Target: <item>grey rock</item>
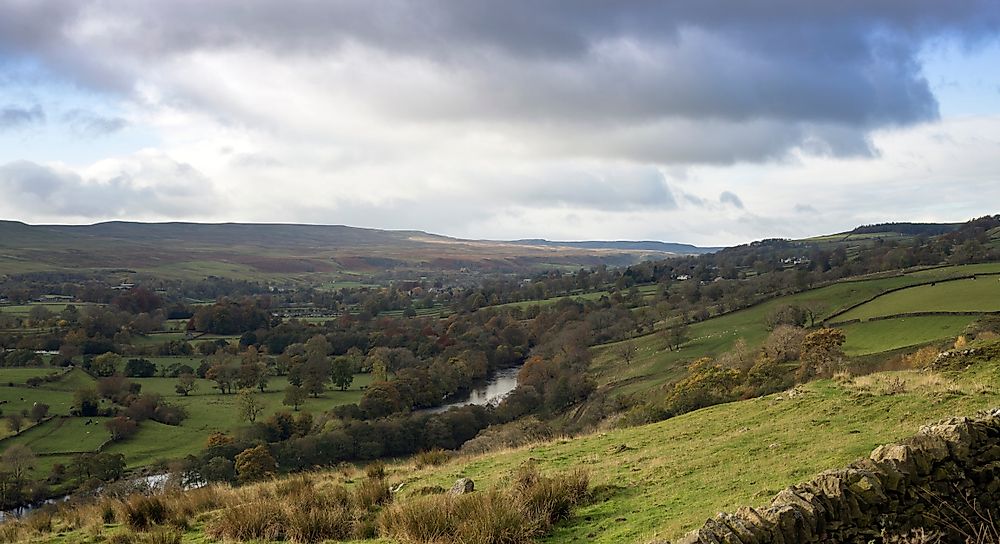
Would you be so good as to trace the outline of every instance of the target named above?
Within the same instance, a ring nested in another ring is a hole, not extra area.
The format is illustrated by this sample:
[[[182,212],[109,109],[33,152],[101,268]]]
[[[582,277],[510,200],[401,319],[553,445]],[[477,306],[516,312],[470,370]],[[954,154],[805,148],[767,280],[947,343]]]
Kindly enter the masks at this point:
[[[473,480],[469,478],[461,478],[456,481],[451,488],[448,493],[452,495],[461,495],[470,493],[475,490],[475,486]]]

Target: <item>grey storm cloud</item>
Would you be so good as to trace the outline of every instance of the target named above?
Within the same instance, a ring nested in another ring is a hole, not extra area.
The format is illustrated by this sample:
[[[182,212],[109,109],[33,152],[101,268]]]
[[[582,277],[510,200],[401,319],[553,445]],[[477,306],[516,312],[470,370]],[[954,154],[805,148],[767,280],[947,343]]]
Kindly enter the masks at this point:
[[[0,130],[16,128],[23,126],[41,122],[45,120],[45,115],[43,109],[38,104],[28,108],[13,106],[0,107]]]
[[[163,157],[139,160],[135,168],[125,168],[106,179],[94,180],[86,179],[74,172],[22,160],[0,165],[0,192],[7,197],[3,203],[11,207],[44,210],[53,215],[102,218],[133,216],[137,213],[172,215],[180,215],[207,210],[214,205],[215,200],[205,177],[189,165],[175,162]]]
[[[387,78],[379,88],[358,91],[389,116],[424,121],[486,122],[520,126],[531,132],[584,128],[598,134],[617,131],[615,156],[664,163],[709,163],[771,160],[794,148],[835,155],[872,155],[867,136],[874,129],[937,119],[939,107],[920,66],[919,53],[924,43],[941,36],[955,36],[972,45],[1000,30],[1000,2],[989,0],[768,0],[757,2],[694,0],[673,2],[570,0],[545,2],[476,0],[368,1],[176,0],[154,2],[53,0],[34,2],[0,0],[0,55],[38,58],[55,72],[89,85],[126,94],[150,62],[176,60],[201,51],[250,50],[322,60],[357,47],[424,65],[449,83],[446,93]],[[777,127],[782,138],[734,140],[732,148],[707,154],[699,149],[724,131],[748,127]],[[704,122],[714,126],[705,132],[698,126],[663,149],[658,126]],[[593,144],[570,137],[566,145],[575,153],[592,153]]]

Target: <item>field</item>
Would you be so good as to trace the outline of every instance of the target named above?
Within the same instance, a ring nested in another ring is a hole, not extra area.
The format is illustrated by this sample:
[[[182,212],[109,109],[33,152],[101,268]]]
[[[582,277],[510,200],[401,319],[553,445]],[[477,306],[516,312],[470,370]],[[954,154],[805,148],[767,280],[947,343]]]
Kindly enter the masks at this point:
[[[856,319],[865,320],[882,316],[921,312],[987,312],[1000,311],[1000,279],[996,276],[982,276],[976,279],[957,280],[917,286],[886,294],[837,317],[836,321],[846,321]]]
[[[47,376],[53,374],[61,374],[64,370],[48,367],[37,368],[33,367],[28,367],[24,368],[5,368],[0,371],[0,385],[8,386],[12,383],[15,385],[22,385],[30,378]]]
[[[559,528],[547,542],[648,542],[655,538],[672,539],[697,526],[717,512],[731,510],[741,505],[764,505],[781,488],[806,479],[823,470],[842,466],[882,443],[894,441],[915,432],[922,424],[956,414],[971,414],[980,409],[995,406],[1000,399],[996,392],[995,369],[985,369],[954,378],[956,386],[947,394],[939,387],[923,386],[924,379],[918,373],[896,373],[912,384],[912,389],[900,395],[862,395],[852,386],[824,380],[801,387],[802,394],[791,396],[784,394],[712,407],[652,425],[612,431],[469,459],[462,459],[438,469],[425,469],[412,475],[400,469],[406,490],[431,485],[449,486],[458,477],[470,477],[479,485],[492,486],[505,474],[526,462],[535,462],[544,472],[586,468],[597,486],[608,486],[609,499],[582,508],[570,523]]]
[[[109,438],[109,434],[103,425],[107,418],[56,417],[21,433],[17,438],[10,440],[10,444],[16,443],[27,445],[34,451],[40,453],[74,453],[95,451]],[[4,442],[5,448],[9,444]]]
[[[518,307],[524,309],[534,306],[545,306],[557,303],[561,300],[597,301],[604,297],[610,297],[611,293],[607,291],[594,291],[596,292],[582,293],[555,297],[539,300],[533,300],[513,302],[496,305],[492,307]],[[658,287],[657,285],[641,285],[637,287],[640,294],[643,298],[648,298],[654,296]]]
[[[1000,269],[999,264],[944,267],[894,276],[842,282],[765,302],[749,308],[715,317],[703,322],[691,324],[689,328],[689,341],[678,351],[669,351],[663,338],[656,333],[634,338],[638,351],[627,368],[618,353],[618,343],[595,347],[592,371],[599,385],[614,395],[642,393],[683,376],[686,363],[701,357],[717,356],[730,349],[738,338],[742,338],[752,348],[758,346],[768,334],[765,324],[767,315],[783,305],[809,305],[816,311],[817,322],[845,309],[890,290],[922,283],[932,279],[956,277]],[[872,349],[884,346],[886,351],[900,347],[917,345],[947,337],[942,331],[955,330],[954,336],[961,332],[956,324],[972,322],[972,317],[955,319],[945,319],[941,328],[933,325],[931,320],[916,322],[920,327],[908,328],[899,324],[881,325],[874,322],[847,328],[847,349],[854,355],[874,353]],[[873,337],[881,330],[897,336],[876,341]],[[996,281],[987,277],[975,281],[991,285]],[[951,284],[965,284],[962,280],[937,284],[937,288]],[[993,303],[1000,306],[1000,297],[993,297]],[[865,330],[870,324],[876,327],[871,333]],[[903,294],[919,287],[899,291]]]
[[[27,318],[32,307],[38,306],[42,307],[55,314],[62,312],[66,307],[67,303],[34,303],[36,304],[13,305],[0,305],[0,313],[4,313],[24,318]],[[89,304],[82,303],[75,306],[81,309]]]
[[[409,500],[427,486],[450,487],[458,477],[472,478],[478,490],[501,485],[503,478],[520,467],[531,463],[547,474],[582,469],[588,473],[596,498],[580,507],[543,542],[644,543],[659,539],[675,539],[720,511],[731,511],[743,505],[764,506],[782,488],[808,479],[826,469],[842,467],[881,444],[896,441],[916,432],[922,425],[954,415],[970,415],[1000,403],[1000,379],[992,362],[959,373],[895,372],[865,376],[839,382],[824,380],[798,387],[794,391],[711,407],[658,423],[557,440],[475,456],[459,456],[439,467],[416,468],[410,459],[388,464],[387,471],[390,485],[402,488],[395,500]],[[204,515],[183,535],[185,544],[205,542],[202,520],[215,514]],[[339,470],[311,473],[315,480],[341,483],[352,476]],[[84,532],[65,532],[45,542],[95,542]],[[175,431],[148,427],[145,442],[176,439]],[[881,386],[890,380],[903,382],[903,392],[886,393]],[[133,455],[145,454],[134,448]]]
[[[176,378],[129,378],[141,386],[141,392],[159,393],[170,402],[185,407],[189,416],[180,426],[169,426],[150,421],[142,422],[138,434],[123,442],[113,444],[102,451],[123,453],[129,466],[136,467],[195,453],[203,447],[206,438],[215,431],[231,432],[246,423],[240,419],[237,405],[238,394],[220,395],[210,380],[196,379],[197,389],[187,397],[179,396],[174,389]],[[51,415],[68,416],[75,390],[84,387],[92,387],[95,380],[79,369],[71,370],[58,381],[33,388],[17,384],[32,376],[64,371],[56,368],[1,368],[0,377],[0,402],[5,401],[0,407],[8,414],[28,409],[36,402],[49,404]],[[93,451],[109,437],[99,418],[58,417],[24,431],[16,437],[11,437],[6,425],[0,431],[0,450],[14,443],[26,443],[39,455],[66,452]],[[319,414],[337,405],[359,402],[364,388],[370,383],[370,374],[357,374],[351,388],[347,391],[331,390],[318,398],[308,398],[299,410]],[[292,410],[282,403],[288,382],[286,377],[271,377],[267,392],[257,394],[264,407],[261,420],[278,411]],[[154,357],[154,361],[161,367],[177,362],[198,367],[201,357]],[[49,468],[55,462],[66,462],[67,456],[43,457],[40,470]],[[13,387],[5,385],[8,381],[16,383]]]
[[[920,345],[937,340],[957,337],[976,318],[972,316],[918,316],[849,324],[841,327],[844,331],[847,339],[844,348],[847,355],[852,356],[867,355]]]

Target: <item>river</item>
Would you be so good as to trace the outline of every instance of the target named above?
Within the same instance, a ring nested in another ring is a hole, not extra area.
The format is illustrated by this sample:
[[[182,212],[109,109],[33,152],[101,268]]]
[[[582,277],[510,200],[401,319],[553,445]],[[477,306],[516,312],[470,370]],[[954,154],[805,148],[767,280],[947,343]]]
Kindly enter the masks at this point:
[[[523,365],[517,366],[496,371],[492,377],[483,384],[475,387],[466,394],[458,399],[438,407],[427,409],[426,412],[433,413],[438,413],[446,411],[452,408],[470,405],[496,405],[512,391],[517,387],[517,375]]]
[[[6,520],[20,518],[33,511],[46,505],[66,501],[70,499],[73,495],[67,495],[57,498],[48,499],[40,503],[20,507],[6,511],[0,511],[0,523]],[[159,473],[150,475],[132,478],[130,483],[148,486],[149,490],[164,489],[169,481],[169,475],[164,473]],[[205,482],[197,482],[189,485],[184,489],[191,489],[203,486]]]

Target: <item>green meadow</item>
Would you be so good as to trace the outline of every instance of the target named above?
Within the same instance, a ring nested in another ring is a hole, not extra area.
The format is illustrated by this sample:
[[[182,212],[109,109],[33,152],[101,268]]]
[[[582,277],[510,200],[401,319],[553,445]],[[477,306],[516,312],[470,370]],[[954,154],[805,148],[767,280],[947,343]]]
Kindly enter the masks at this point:
[[[846,321],[856,319],[867,320],[875,317],[922,312],[989,312],[1000,311],[1000,276],[981,276],[975,279],[966,279],[916,286],[886,294],[836,317],[836,321]]]
[[[846,354],[850,356],[868,355],[922,345],[930,342],[954,338],[960,335],[967,326],[975,320],[976,316],[917,316],[849,324],[839,327],[844,330],[846,337],[844,348]]]
[[[807,480],[827,469],[841,467],[867,454],[878,445],[897,441],[916,432],[923,425],[955,415],[971,415],[1000,403],[998,376],[994,363],[984,363],[963,372],[945,373],[906,371],[881,373],[836,381],[822,380],[800,386],[790,392],[710,407],[657,423],[631,428],[615,429],[472,456],[459,455],[442,465],[418,467],[411,458],[388,464],[386,471],[390,486],[400,489],[393,501],[411,501],[431,486],[449,487],[459,478],[472,478],[477,489],[492,489],[522,466],[533,465],[546,475],[583,469],[588,475],[594,495],[540,543],[594,542],[599,544],[638,543],[676,539],[721,511],[732,511],[743,505],[765,506],[781,488]],[[141,445],[180,439],[180,429],[149,426],[140,431],[144,441],[119,446],[132,457],[152,459],[162,454],[181,455],[183,450],[167,444],[155,450]],[[211,511],[200,515],[184,532],[182,541],[188,544],[210,542],[203,528],[219,512]],[[360,476],[340,469],[313,472],[305,476],[321,486],[342,484]],[[70,529],[40,543],[95,543],[107,536]],[[104,530],[115,532],[112,524]]]
[[[826,379],[799,387],[796,395],[781,394],[711,407],[651,425],[609,431],[470,458],[461,457],[448,465],[411,472],[402,466],[394,474],[410,491],[435,484],[447,488],[459,477],[470,477],[481,487],[493,486],[505,475],[526,463],[534,463],[544,472],[569,471],[579,467],[587,470],[602,499],[583,507],[544,542],[649,542],[656,539],[675,539],[720,511],[731,511],[742,505],[765,506],[773,495],[786,486],[803,481],[824,470],[839,467],[869,453],[877,445],[898,440],[917,431],[921,425],[953,415],[969,415],[1000,402],[995,368],[983,368],[964,374],[941,376],[938,381],[927,380],[923,373],[911,372],[884,373],[840,384]],[[879,391],[879,382],[895,376],[907,384],[905,393],[889,395]]]
[[[760,345],[767,337],[766,321],[769,314],[786,305],[810,306],[817,315],[817,322],[857,304],[894,289],[920,284],[929,280],[951,278],[1000,269],[1000,265],[993,263],[989,265],[973,265],[936,268],[900,275],[842,282],[767,301],[749,308],[721,315],[689,326],[688,341],[677,351],[668,351],[665,339],[657,332],[632,339],[638,349],[630,364],[626,366],[619,353],[620,342],[595,347],[592,371],[599,385],[614,395],[642,393],[682,377],[686,371],[686,364],[698,358],[718,356],[731,349],[736,340],[741,338],[752,348]],[[912,321],[910,326],[901,323],[889,324],[874,322],[845,327],[847,338],[846,350],[852,355],[872,354],[956,336],[974,317],[935,316],[930,319]],[[983,277],[974,281],[995,287],[1000,295],[1000,287],[995,278]],[[936,288],[953,284],[965,284],[965,279],[937,284]],[[993,297],[991,302],[1000,308],[1000,297]],[[913,287],[899,292],[905,293],[922,287]],[[878,337],[883,331],[893,336]],[[837,317],[838,321],[846,318],[844,314]],[[897,294],[892,293],[874,301]]]
[[[50,414],[56,417],[33,426],[31,421],[25,421],[26,430],[13,437],[5,424],[0,431],[0,451],[15,443],[27,444],[36,453],[45,455],[39,469],[48,469],[56,462],[66,462],[70,456],[51,456],[58,453],[94,451],[109,438],[101,418],[68,417],[76,389],[93,387],[96,381],[80,369],[72,369],[57,381],[32,388],[22,384],[28,377],[64,372],[62,368],[0,368],[0,403],[0,408],[7,414],[30,409],[35,402],[50,405]],[[196,453],[202,448],[208,436],[215,432],[231,432],[247,423],[240,418],[237,394],[220,395],[213,381],[196,379],[197,387],[189,396],[178,395],[175,390],[177,378],[128,378],[141,386],[141,392],[161,394],[168,402],[185,407],[188,417],[178,426],[170,426],[151,421],[142,422],[136,435],[124,441],[109,445],[104,451],[124,454],[129,467],[143,466]],[[358,402],[371,379],[370,374],[358,374],[348,391],[329,390],[317,398],[309,397],[299,409],[318,414],[338,405]],[[284,390],[289,384],[286,377],[270,377],[267,392],[254,392],[263,407],[260,420],[280,411],[291,411],[292,407],[283,404]],[[163,367],[175,362],[198,367],[201,357],[155,357],[156,364]]]

